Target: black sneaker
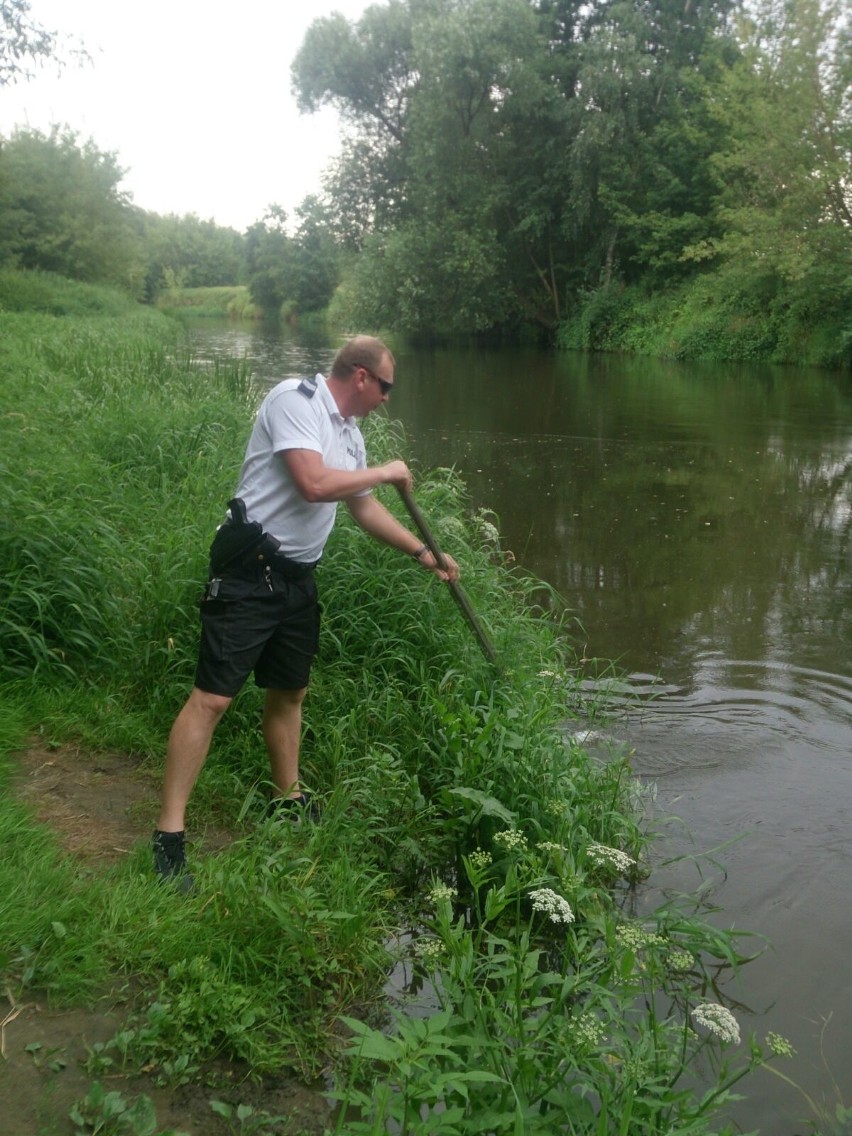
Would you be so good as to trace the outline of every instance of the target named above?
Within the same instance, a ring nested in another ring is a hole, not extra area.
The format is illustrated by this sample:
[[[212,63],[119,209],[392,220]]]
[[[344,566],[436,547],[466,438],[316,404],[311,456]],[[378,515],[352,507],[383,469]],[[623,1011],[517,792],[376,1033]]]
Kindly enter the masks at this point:
[[[185,894],[192,890],[194,883],[193,877],[187,871],[185,848],[185,835],[183,831],[174,833],[156,830],[153,836],[152,845],[155,872],[162,882],[173,883],[178,891]]]
[[[267,818],[279,820],[294,824],[300,824],[306,821],[314,823],[318,822],[320,818],[320,810],[309,794],[303,792],[296,797],[278,797],[271,800],[267,808]]]

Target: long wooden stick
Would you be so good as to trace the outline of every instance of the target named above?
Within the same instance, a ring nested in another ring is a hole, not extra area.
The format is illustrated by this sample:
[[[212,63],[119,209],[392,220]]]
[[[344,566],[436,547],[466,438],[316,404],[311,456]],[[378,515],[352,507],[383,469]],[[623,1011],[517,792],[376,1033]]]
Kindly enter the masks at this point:
[[[497,666],[497,656],[492,643],[484,631],[471,606],[466,594],[458,582],[450,580],[447,583],[456,602],[474,633],[485,655],[493,665]],[[423,514],[408,490],[398,487],[400,495],[413,521],[437,563],[442,569],[447,570],[447,564]]]

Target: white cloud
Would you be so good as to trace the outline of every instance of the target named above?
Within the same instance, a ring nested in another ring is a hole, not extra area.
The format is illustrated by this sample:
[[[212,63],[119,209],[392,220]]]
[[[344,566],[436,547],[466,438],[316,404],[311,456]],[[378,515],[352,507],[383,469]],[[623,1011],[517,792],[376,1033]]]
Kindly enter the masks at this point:
[[[0,134],[8,135],[16,124],[46,130],[54,123],[66,124],[103,150],[115,151],[127,173],[123,184],[139,207],[160,213],[190,213],[241,229],[260,218],[270,203],[282,204],[289,214],[304,196],[319,189],[321,173],[340,143],[337,118],[331,110],[301,117],[290,92],[290,64],[312,20],[335,11],[357,20],[369,0],[250,0],[242,5],[214,0],[152,0],[132,5],[123,0],[32,0],[31,17],[42,25],[81,38],[92,57],[91,65],[66,67],[58,78],[53,67],[45,67],[32,79],[0,90]]]

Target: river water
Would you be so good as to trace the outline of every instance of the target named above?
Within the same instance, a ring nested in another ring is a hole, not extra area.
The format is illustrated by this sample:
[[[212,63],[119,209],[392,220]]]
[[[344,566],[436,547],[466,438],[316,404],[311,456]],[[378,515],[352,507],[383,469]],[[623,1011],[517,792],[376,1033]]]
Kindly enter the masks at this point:
[[[765,951],[724,987],[746,1032],[778,1032],[791,1041],[798,1056],[780,1067],[833,1115],[839,1095],[852,1108],[852,983],[850,979],[852,826],[852,380],[815,370],[689,364],[513,349],[412,348],[393,342],[398,367],[389,412],[404,423],[415,464],[456,468],[468,486],[473,505],[495,510],[505,547],[523,567],[556,587],[577,615],[575,645],[586,662],[589,709],[607,699],[609,719],[593,722],[601,747],[633,750],[633,769],[654,796],[651,821],[661,833],[647,903],[702,887],[715,923],[752,933],[745,948]],[[198,354],[246,355],[261,382],[326,369],[334,348],[323,336],[205,323],[191,331]],[[743,1129],[781,1136],[810,1131],[814,1115],[799,1092],[762,1070],[743,1084],[749,1098],[732,1112]]]

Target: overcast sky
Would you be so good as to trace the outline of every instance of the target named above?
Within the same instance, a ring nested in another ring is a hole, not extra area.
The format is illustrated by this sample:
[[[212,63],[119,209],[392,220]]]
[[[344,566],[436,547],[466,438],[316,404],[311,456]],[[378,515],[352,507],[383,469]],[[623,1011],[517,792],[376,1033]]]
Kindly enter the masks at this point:
[[[58,78],[54,67],[43,68],[34,78],[0,90],[0,134],[8,135],[16,124],[47,130],[55,123],[67,124],[102,150],[115,151],[127,174],[123,184],[139,207],[159,213],[190,213],[242,230],[261,217],[270,203],[282,204],[289,215],[306,194],[319,189],[322,170],[339,145],[338,121],[331,110],[300,116],[290,92],[290,64],[312,20],[336,10],[356,20],[370,0],[199,0],[31,0],[31,18],[49,29],[64,31],[83,40],[93,63],[66,67]]]

